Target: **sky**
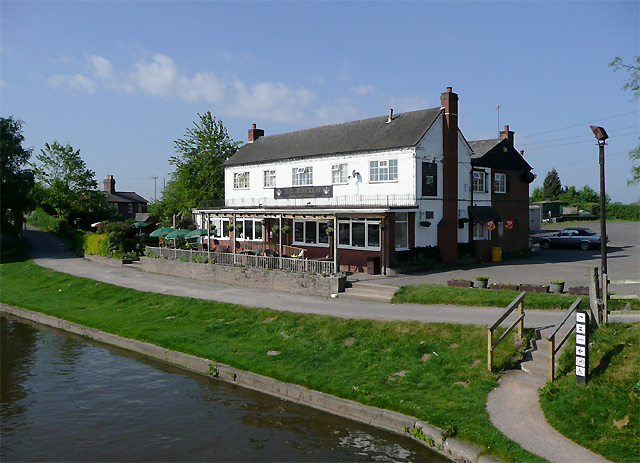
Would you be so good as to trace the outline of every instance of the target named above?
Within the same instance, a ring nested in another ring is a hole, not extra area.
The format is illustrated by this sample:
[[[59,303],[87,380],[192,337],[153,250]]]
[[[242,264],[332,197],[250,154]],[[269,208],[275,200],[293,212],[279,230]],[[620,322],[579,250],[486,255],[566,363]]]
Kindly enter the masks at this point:
[[[206,110],[223,122],[233,140],[245,142],[252,122],[268,135],[389,114],[440,106],[440,95],[450,85],[460,98],[459,125],[467,140],[495,138],[506,123],[515,133],[515,144],[538,175],[530,187],[541,186],[548,171],[555,167],[563,185],[588,186],[599,192],[598,147],[588,125],[604,126],[609,135],[606,148],[606,190],[614,202],[630,203],[640,199],[640,187],[627,185],[632,165],[627,153],[639,143],[640,102],[621,88],[630,76],[607,65],[617,55],[630,64],[640,52],[640,1],[512,1],[321,1],[26,1],[0,0],[0,115],[24,121],[25,146],[34,148],[33,161],[45,144],[55,141],[73,146],[96,176],[100,189],[105,174],[115,175],[117,191],[135,191],[150,201],[159,196],[173,169],[168,160],[175,155],[174,140],[181,139]]]

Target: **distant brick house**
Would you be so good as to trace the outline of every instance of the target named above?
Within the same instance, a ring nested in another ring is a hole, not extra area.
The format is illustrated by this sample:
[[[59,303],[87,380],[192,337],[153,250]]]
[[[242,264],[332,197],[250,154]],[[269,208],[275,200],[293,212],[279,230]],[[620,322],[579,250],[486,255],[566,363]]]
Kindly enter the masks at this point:
[[[137,214],[147,214],[147,200],[134,192],[130,192],[116,191],[115,187],[116,183],[113,175],[106,175],[103,181],[104,191],[107,197],[107,201],[111,204],[118,213],[129,218],[135,218]]]

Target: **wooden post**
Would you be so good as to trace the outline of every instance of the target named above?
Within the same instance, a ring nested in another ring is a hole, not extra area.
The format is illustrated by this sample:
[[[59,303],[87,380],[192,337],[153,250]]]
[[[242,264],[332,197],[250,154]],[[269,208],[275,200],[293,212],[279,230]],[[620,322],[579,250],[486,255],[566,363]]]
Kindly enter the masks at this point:
[[[603,286],[602,290],[603,312],[602,320],[606,325],[608,322],[608,287],[609,283],[608,278],[608,274],[603,272],[602,279],[602,286]]]
[[[549,346],[549,378],[552,382],[554,380],[555,372],[555,336],[548,338]]]
[[[519,317],[521,317],[520,321],[518,325],[518,334],[521,339],[523,338],[524,319],[522,316],[524,312],[523,304],[521,301],[518,305]]]
[[[492,331],[493,330],[489,329],[487,330],[488,336],[488,348],[487,352],[488,370],[492,372],[493,356],[493,348],[492,346],[493,342],[492,335]]]
[[[594,317],[596,324],[600,324],[600,311],[599,304],[596,302],[599,298],[599,288],[598,267],[592,267],[589,276],[589,285],[590,305],[591,311],[594,315]]]

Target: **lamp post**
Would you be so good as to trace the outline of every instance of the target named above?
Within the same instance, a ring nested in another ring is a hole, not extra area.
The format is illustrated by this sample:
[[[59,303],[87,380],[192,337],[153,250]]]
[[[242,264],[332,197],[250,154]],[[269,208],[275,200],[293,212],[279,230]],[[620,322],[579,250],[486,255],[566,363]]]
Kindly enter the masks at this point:
[[[609,138],[604,128],[592,125],[590,127],[598,142],[599,152],[600,180],[600,216],[601,238],[601,281],[604,309],[603,320],[606,324],[608,321],[608,282],[607,259],[606,236],[606,215],[605,192],[605,181],[604,152],[605,140]]]

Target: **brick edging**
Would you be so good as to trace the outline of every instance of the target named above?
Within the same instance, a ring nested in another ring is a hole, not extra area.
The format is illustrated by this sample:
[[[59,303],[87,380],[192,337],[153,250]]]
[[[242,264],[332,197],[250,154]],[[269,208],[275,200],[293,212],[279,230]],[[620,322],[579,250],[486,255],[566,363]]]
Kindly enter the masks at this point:
[[[435,446],[419,441],[432,450],[456,462],[473,463],[498,463],[502,461],[490,455],[481,455],[482,448],[458,439],[452,438],[442,441],[443,431],[439,428],[410,416],[344,399],[297,385],[283,382],[261,375],[222,364],[203,358],[163,348],[153,344],[123,337],[71,322],[52,316],[0,303],[0,313],[10,314],[34,322],[52,327],[127,350],[197,373],[309,407],[405,436],[403,428],[421,427],[426,436],[434,440]]]

